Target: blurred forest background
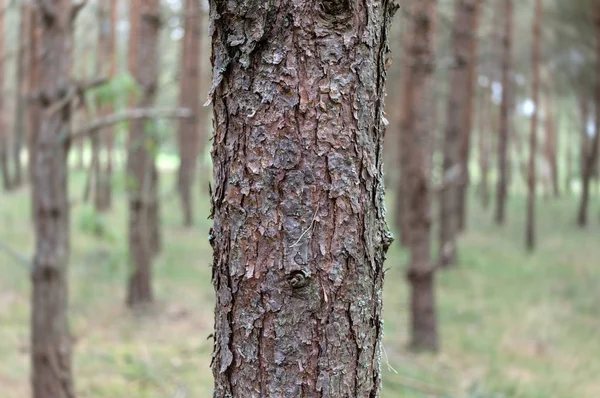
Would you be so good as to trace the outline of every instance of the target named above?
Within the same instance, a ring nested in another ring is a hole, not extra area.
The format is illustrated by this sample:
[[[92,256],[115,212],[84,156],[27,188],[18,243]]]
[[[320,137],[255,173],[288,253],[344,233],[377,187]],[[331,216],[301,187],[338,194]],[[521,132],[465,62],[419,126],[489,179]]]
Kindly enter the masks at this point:
[[[397,239],[388,252],[384,304],[385,330],[383,368],[384,397],[559,398],[600,398],[600,190],[598,146],[600,111],[600,7],[595,0],[452,0],[426,1],[432,52],[424,63],[417,36],[424,19],[416,0],[402,0],[389,36],[392,55],[387,78],[385,162],[388,220]],[[50,226],[47,236],[70,235],[69,284],[69,332],[73,339],[73,379],[78,397],[210,397],[213,389],[210,367],[214,313],[210,244],[211,108],[205,104],[212,74],[207,2],[176,0],[148,1],[157,5],[156,43],[146,42],[154,34],[132,24],[132,12],[145,0],[89,0],[74,21],[71,69],[74,83],[66,89],[72,119],[68,157],[68,204],[71,210],[67,232]],[[0,199],[0,397],[30,397],[32,282],[30,269],[35,248],[35,195],[55,198],[44,190],[43,162],[36,178],[32,166],[32,152],[40,101],[44,101],[39,75],[53,61],[39,57],[39,45],[44,43],[37,2],[2,0],[0,19],[0,157],[3,187]],[[405,277],[416,239],[426,239],[436,260],[437,340],[424,350],[414,350],[415,337],[411,335],[410,279]],[[424,116],[433,163],[429,174],[431,231],[423,238],[411,238],[410,214],[416,202],[404,203],[410,184],[411,154],[420,150],[415,136],[403,135],[411,111]],[[157,213],[142,232],[154,231],[146,254],[135,248],[131,174],[150,181],[148,205]],[[419,111],[408,105],[420,72],[431,73],[431,95],[424,94]],[[131,56],[137,46],[156,46],[158,66]],[[136,169],[135,159],[143,159],[153,165]],[[131,139],[137,135],[145,143],[131,149]],[[152,303],[143,312],[130,310],[140,303]],[[145,89],[154,67],[153,91]]]

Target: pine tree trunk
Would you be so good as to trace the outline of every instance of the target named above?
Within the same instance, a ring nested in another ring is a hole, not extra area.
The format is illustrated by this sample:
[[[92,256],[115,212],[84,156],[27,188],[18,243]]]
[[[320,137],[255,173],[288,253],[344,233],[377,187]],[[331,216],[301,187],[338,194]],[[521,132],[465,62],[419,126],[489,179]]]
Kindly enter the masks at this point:
[[[35,252],[32,276],[33,281],[31,327],[32,390],[34,398],[74,398],[71,362],[71,339],[68,328],[67,312],[68,306],[68,289],[67,266],[69,258],[69,231],[68,170],[67,165],[68,143],[61,143],[61,137],[70,131],[71,108],[67,105],[59,105],[69,91],[73,41],[71,0],[37,1],[42,16],[38,22],[41,26],[39,57],[43,56],[44,67],[40,69],[40,90],[44,99],[38,102],[40,109],[40,125],[34,141],[35,161],[33,165],[33,197],[35,232]]]
[[[573,136],[573,131],[577,131],[573,123],[571,117],[567,117],[567,124],[565,141],[566,155],[565,182],[564,190],[569,197],[572,193],[573,169],[573,147],[572,142],[576,140],[572,140]]]
[[[152,155],[149,173],[150,177],[149,184],[149,201],[148,214],[149,236],[151,252],[153,256],[157,256],[161,252],[163,247],[162,236],[162,225],[160,215],[160,209],[159,172],[156,162],[155,156]],[[157,139],[152,143],[157,149]],[[154,105],[154,100],[152,104],[148,106]]]
[[[19,46],[17,56],[15,111],[13,139],[13,151],[14,175],[11,184],[12,188],[21,186],[23,181],[22,170],[21,155],[25,134],[26,122],[25,117],[27,105],[27,53],[28,35],[29,31],[28,22],[27,10],[29,6],[25,4],[20,5],[19,28]]]
[[[450,79],[450,93],[447,106],[447,118],[443,150],[443,187],[440,199],[440,265],[444,267],[456,264],[456,242],[459,225],[459,187],[466,175],[461,157],[461,143],[466,130],[469,90],[465,89],[470,85],[469,66],[472,61],[471,57],[473,34],[473,24],[476,5],[479,0],[457,0],[455,4],[455,17],[452,34],[454,63]]]
[[[463,172],[463,176],[458,183],[458,192],[457,207],[458,215],[457,226],[458,232],[463,232],[466,228],[468,204],[468,187],[470,183],[470,177],[469,168],[471,148],[471,138],[473,127],[475,105],[474,101],[475,97],[475,88],[477,77],[479,15],[481,7],[481,0],[476,0],[473,5],[474,9],[471,13],[470,20],[470,30],[471,34],[469,40],[470,41],[469,48],[468,81],[466,97],[466,118],[460,144],[460,153],[461,169]]]
[[[560,196],[558,161],[557,134],[557,130],[553,112],[554,112],[551,102],[550,92],[548,92],[544,101],[545,109],[545,134],[546,132],[544,151],[546,156],[546,160],[550,168],[550,176],[552,189],[552,193],[555,198],[559,198]]]
[[[526,247],[528,251],[533,251],[535,247],[536,236],[535,225],[536,180],[537,142],[537,137],[539,110],[541,104],[539,100],[540,82],[541,35],[542,4],[540,0],[536,0],[533,27],[532,70],[533,68],[532,87],[532,100],[535,105],[531,118],[531,126],[529,146],[528,185],[528,193],[526,225]]]
[[[97,9],[97,17],[99,30],[98,39],[98,53],[96,71],[96,75],[114,79],[116,72],[116,30],[117,0],[99,2]],[[92,139],[93,148],[96,147],[97,163],[94,172],[94,206],[97,211],[104,212],[110,209],[112,204],[112,156],[114,136],[114,129],[111,125],[94,141],[96,134]],[[98,105],[98,113],[100,117],[108,115],[114,112],[114,106],[108,102]]]
[[[585,111],[583,112],[585,117],[583,129],[584,135],[584,141],[582,153],[582,193],[579,210],[578,219],[578,223],[580,227],[586,227],[588,220],[588,213],[590,190],[590,182],[597,163],[600,148],[600,5],[594,5],[595,16],[597,64],[596,69],[596,89],[595,102],[596,106],[595,113],[595,123],[596,125],[594,137],[589,146],[585,144],[589,140],[587,134],[587,119],[590,115]],[[583,103],[584,109],[587,108],[587,104]]]
[[[5,111],[4,106],[4,95],[0,95],[0,172],[2,176],[3,188],[7,192],[10,188],[10,176],[8,164],[7,141],[7,136],[6,122],[4,118]],[[0,92],[4,94],[4,71],[5,73],[4,66],[5,62],[3,60],[6,54],[4,44],[4,35],[0,33],[0,61],[0,86]],[[0,12],[0,32],[4,32],[4,28],[5,12]],[[0,1],[0,8],[4,9],[4,4]]]
[[[215,341],[212,367],[215,380],[214,397],[286,397],[375,398],[380,397],[383,260],[391,240],[385,220],[382,162],[384,123],[383,104],[387,54],[387,33],[394,4],[385,0],[357,2],[286,0],[277,5],[256,0],[211,0],[214,126],[213,153],[215,188],[212,198],[214,223],[210,238],[214,249],[213,280],[217,298],[215,314]]]
[[[193,203],[192,194],[197,162],[199,139],[199,125],[201,108],[200,103],[200,58],[202,27],[202,18],[200,3],[195,0],[185,0],[184,31],[183,44],[181,50],[181,59],[180,88],[179,98],[180,106],[192,110],[196,116],[191,119],[183,119],[179,121],[179,128],[178,135],[179,141],[180,163],[178,174],[178,187],[184,218],[184,225],[190,228],[193,224]]]
[[[406,248],[408,244],[407,213],[405,204],[406,200],[405,194],[407,187],[405,186],[406,180],[402,177],[406,174],[408,167],[407,161],[410,156],[409,149],[410,145],[409,136],[404,133],[408,127],[407,124],[407,117],[408,109],[411,105],[409,99],[411,87],[410,74],[410,55],[408,49],[408,38],[413,34],[410,30],[413,25],[414,16],[412,14],[413,6],[416,0],[407,0],[404,5],[406,10],[402,16],[402,21],[406,21],[401,27],[400,40],[403,45],[402,52],[400,56],[401,70],[400,82],[401,92],[401,99],[399,123],[399,149],[398,156],[399,176],[396,194],[396,210],[394,224],[399,232],[400,238],[400,243]]]
[[[39,15],[35,7],[31,7],[28,13],[29,21],[28,26],[30,30],[29,33],[30,40],[28,53],[29,65],[27,82],[28,98],[31,94],[39,91],[40,62],[39,49],[41,37],[41,30],[40,26]],[[36,162],[36,156],[35,143],[38,134],[40,122],[40,108],[37,101],[29,101],[27,109],[28,131],[27,137],[28,147],[28,165],[29,179],[32,183],[34,179],[34,166]],[[32,212],[33,210],[33,202],[32,204]]]
[[[411,286],[411,347],[416,350],[438,350],[438,341],[434,283],[435,268],[431,260],[431,206],[432,148],[433,136],[429,111],[433,96],[433,83],[435,63],[435,38],[437,5],[435,0],[412,2],[410,25],[411,30],[407,46],[407,55],[410,68],[406,79],[410,84],[405,100],[406,110],[403,134],[406,138],[404,142],[407,146],[404,151],[407,156],[402,177],[404,184],[404,197],[406,216],[407,245],[411,253],[411,260],[407,276]]]
[[[502,85],[503,89],[500,110],[500,123],[498,143],[498,176],[496,192],[496,205],[495,220],[498,225],[504,225],[506,216],[505,215],[508,177],[508,143],[510,135],[509,131],[510,127],[509,114],[510,105],[512,102],[511,98],[512,92],[512,79],[513,57],[512,53],[513,43],[513,0],[504,0],[505,6],[505,21],[503,41],[502,70]]]
[[[481,88],[481,94],[480,105],[478,113],[479,129],[479,162],[481,178],[479,190],[482,206],[486,209],[489,207],[490,199],[489,176],[491,147],[491,131],[489,122],[493,116],[492,113],[492,105],[490,96],[491,94],[487,88]]]
[[[153,132],[146,130],[147,122],[140,120],[131,122],[128,149],[127,167],[130,181],[129,188],[129,247],[133,267],[129,282],[127,304],[131,307],[148,304],[153,301],[152,282],[152,261],[156,249],[153,245],[154,231],[152,208],[155,204],[156,177],[154,167],[154,156],[148,143]],[[139,107],[153,107],[158,81],[157,47],[160,24],[160,0],[133,0],[130,4],[130,42],[129,67],[140,88]]]

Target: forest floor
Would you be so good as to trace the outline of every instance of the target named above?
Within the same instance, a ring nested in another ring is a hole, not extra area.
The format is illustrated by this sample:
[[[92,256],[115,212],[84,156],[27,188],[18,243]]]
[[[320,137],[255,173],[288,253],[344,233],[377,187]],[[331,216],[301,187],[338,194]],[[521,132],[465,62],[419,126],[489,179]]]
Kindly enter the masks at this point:
[[[593,213],[593,226],[583,232],[575,227],[576,198],[539,201],[539,239],[536,253],[528,256],[523,249],[524,198],[514,196],[510,201],[508,225],[504,228],[494,226],[489,215],[473,200],[468,231],[460,241],[460,267],[440,273],[438,294],[442,349],[438,355],[417,355],[406,351],[408,301],[403,269],[407,257],[396,242],[388,255],[385,294],[385,329],[384,398],[448,397],[493,398],[600,398],[600,227],[596,208]],[[81,203],[84,172],[73,172],[71,188],[73,202],[70,277],[71,328],[75,341],[75,363],[76,385],[79,398],[154,398],[179,397],[208,398],[213,394],[210,368],[213,296],[210,274],[211,252],[207,238],[210,221],[206,219],[208,199],[199,197],[196,228],[187,231],[180,226],[179,202],[173,192],[173,175],[166,175],[161,182],[165,192],[163,207],[165,250],[156,263],[155,273],[157,306],[151,314],[133,317],[123,306],[126,275],[126,205],[123,180],[116,191],[114,212],[105,216],[95,214],[89,205]],[[10,258],[0,249],[0,398],[28,398],[29,339],[28,335],[30,282],[26,266]],[[29,258],[34,244],[27,189],[0,197],[0,242]]]

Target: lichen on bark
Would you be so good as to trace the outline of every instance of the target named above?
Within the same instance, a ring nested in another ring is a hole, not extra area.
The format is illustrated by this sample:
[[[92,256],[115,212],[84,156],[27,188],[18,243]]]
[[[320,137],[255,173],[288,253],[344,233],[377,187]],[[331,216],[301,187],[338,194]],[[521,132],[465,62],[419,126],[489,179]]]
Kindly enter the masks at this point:
[[[215,187],[211,200],[214,223],[210,238],[214,249],[213,279],[217,297],[213,365],[216,397],[378,397],[381,383],[380,367],[383,266],[386,251],[392,240],[386,224],[382,167],[384,85],[388,53],[387,32],[395,6],[390,0],[353,0],[313,2],[304,0],[238,1],[212,0],[210,13],[213,56],[213,85],[210,96],[214,109],[213,155]]]

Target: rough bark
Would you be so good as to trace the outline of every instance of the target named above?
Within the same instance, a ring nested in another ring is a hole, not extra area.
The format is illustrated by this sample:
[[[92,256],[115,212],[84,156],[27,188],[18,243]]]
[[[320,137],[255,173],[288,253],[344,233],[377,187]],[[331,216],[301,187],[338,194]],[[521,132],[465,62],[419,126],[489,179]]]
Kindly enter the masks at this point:
[[[452,30],[452,41],[454,62],[450,77],[450,93],[448,99],[446,128],[444,134],[443,159],[443,180],[454,181],[444,185],[440,197],[440,265],[444,267],[456,264],[456,242],[459,224],[459,185],[465,177],[465,172],[461,158],[461,141],[466,129],[468,106],[468,87],[470,83],[469,74],[469,66],[471,62],[472,42],[474,36],[473,25],[476,6],[479,0],[457,0],[455,4],[455,17]]]
[[[471,34],[469,47],[468,76],[468,81],[466,97],[466,108],[464,128],[461,134],[459,153],[461,165],[464,177],[459,180],[457,192],[457,228],[458,232],[463,232],[466,228],[468,204],[468,187],[470,183],[470,177],[469,168],[471,148],[471,138],[473,127],[475,105],[474,101],[475,97],[475,86],[477,77],[478,43],[479,16],[481,7],[481,0],[476,0],[473,6],[475,7],[470,17],[470,30]]]
[[[7,142],[8,142],[7,137],[6,122],[4,118],[5,111],[4,108],[4,63],[3,59],[5,55],[4,38],[4,23],[5,15],[3,2],[0,2],[0,27],[0,104],[0,171],[2,175],[3,189],[6,191],[10,189],[11,183],[8,163]]]
[[[406,216],[406,241],[411,253],[411,258],[407,276],[411,286],[411,347],[416,350],[438,350],[438,340],[434,284],[435,274],[430,252],[431,246],[431,205],[432,147],[433,135],[431,125],[430,106],[433,96],[433,76],[435,65],[434,57],[437,4],[435,0],[415,1],[411,8],[410,35],[407,42],[407,55],[410,67],[406,79],[410,86],[406,91],[406,111],[403,132],[406,158],[402,178],[404,182],[404,197]]]
[[[32,274],[31,354],[32,390],[34,398],[74,398],[71,361],[71,338],[69,333],[67,315],[68,299],[67,266],[69,255],[69,215],[67,166],[68,144],[60,144],[60,137],[70,130],[71,109],[67,104],[60,105],[69,91],[73,41],[72,22],[72,8],[70,0],[39,1],[37,3],[41,13],[39,23],[41,31],[38,57],[43,57],[44,67],[39,69],[40,85],[40,124],[33,143],[36,154],[33,169],[33,197],[35,233],[35,253]]]
[[[217,298],[215,314],[215,340],[212,367],[215,380],[214,397],[331,397],[375,398],[380,396],[383,262],[391,239],[385,220],[382,162],[384,125],[383,104],[387,54],[387,33],[394,5],[387,0],[335,1],[282,0],[278,2],[211,0],[214,123],[213,154],[215,187],[212,197],[213,226],[210,239],[214,249],[213,280]]]
[[[539,113],[541,105],[539,100],[540,82],[541,35],[542,4],[540,0],[535,0],[535,5],[533,29],[532,68],[532,100],[535,105],[531,118],[531,128],[529,142],[528,184],[527,216],[526,217],[526,247],[528,251],[533,251],[535,247],[536,236],[535,225],[536,182],[536,170],[538,131]]]
[[[112,180],[114,133],[114,128],[110,126],[100,136],[92,135],[92,145],[93,151],[96,156],[96,163],[94,169],[94,206],[97,211],[104,212],[110,209],[112,204]],[[96,75],[113,79],[116,74],[116,34],[117,0],[99,2],[97,8],[98,34],[98,52],[96,70]],[[114,106],[110,103],[103,103],[98,105],[98,116],[103,117],[114,113]]]
[[[147,304],[153,302],[152,279],[152,260],[154,256],[152,208],[156,199],[155,192],[154,158],[149,143],[152,139],[145,128],[149,125],[142,120],[134,120],[130,125],[127,166],[129,178],[129,245],[132,267],[128,288],[127,304],[131,307]],[[152,107],[156,94],[158,73],[157,54],[158,36],[160,25],[160,0],[133,0],[130,4],[130,44],[129,63],[130,73],[135,77],[140,89],[138,105],[142,107]]]
[[[597,59],[596,72],[597,82],[596,80],[595,111],[595,122],[596,126],[594,136],[589,146],[585,144],[588,140],[587,135],[587,118],[589,117],[588,110],[583,112],[585,117],[583,129],[584,137],[582,152],[582,191],[578,215],[578,223],[580,227],[586,227],[588,220],[588,213],[590,190],[590,182],[598,160],[600,145],[600,4],[594,6],[596,35],[596,53]],[[585,102],[582,106],[586,109],[587,105]]]
[[[513,57],[512,51],[513,45],[513,0],[504,0],[505,10],[503,41],[502,68],[502,96],[500,110],[500,123],[498,141],[498,177],[496,191],[496,198],[495,221],[498,225],[504,225],[506,216],[505,215],[508,178],[508,152],[510,132],[509,133],[510,126],[509,115],[512,91],[512,79]]]
[[[196,0],[185,0],[184,15],[184,33],[181,50],[181,65],[179,103],[181,107],[191,109],[196,113],[196,117],[189,119],[183,119],[179,121],[178,141],[179,145],[180,163],[178,171],[178,189],[183,212],[184,225],[188,227],[193,226],[193,204],[192,195],[197,163],[199,141],[200,102],[200,57],[203,17],[201,11],[200,3]]]

